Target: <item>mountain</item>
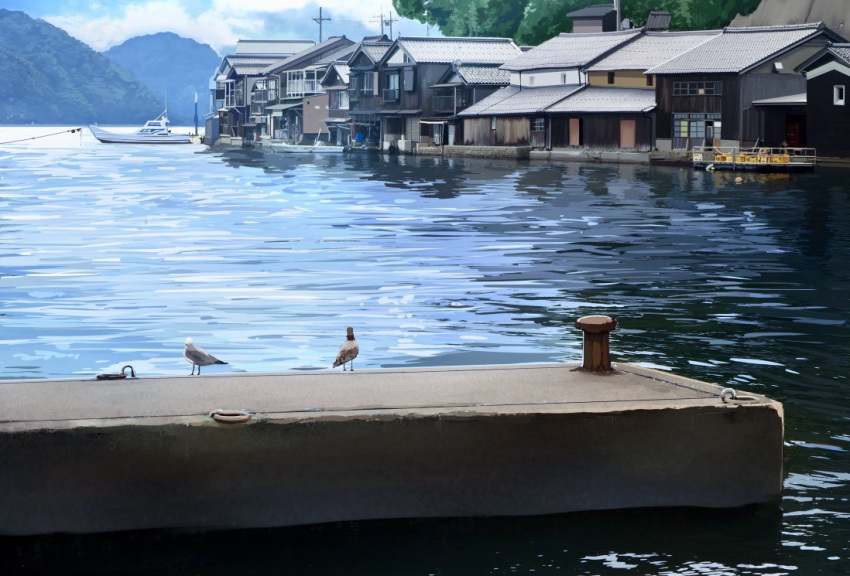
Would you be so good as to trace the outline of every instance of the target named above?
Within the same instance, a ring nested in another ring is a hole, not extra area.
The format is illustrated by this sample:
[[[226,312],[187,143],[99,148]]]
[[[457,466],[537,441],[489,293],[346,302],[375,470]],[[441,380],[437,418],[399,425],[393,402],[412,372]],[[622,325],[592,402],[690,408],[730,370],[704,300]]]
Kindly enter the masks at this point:
[[[748,16],[739,16],[732,22],[732,26],[754,26],[784,24],[793,24],[822,21],[832,30],[845,38],[850,38],[850,3],[845,0],[762,0],[756,10]]]
[[[97,122],[103,124],[139,124],[161,112],[161,102],[152,96],[144,86],[105,57],[60,29],[42,20],[34,19],[22,12],[0,9],[0,107],[0,123],[83,124]]]
[[[198,94],[199,117],[209,111],[209,80],[222,60],[210,46],[170,33],[158,33],[132,38],[104,52],[105,56],[128,71],[146,86],[151,93],[165,105],[166,95],[169,112],[169,117],[173,124],[192,125],[194,113],[194,94]]]

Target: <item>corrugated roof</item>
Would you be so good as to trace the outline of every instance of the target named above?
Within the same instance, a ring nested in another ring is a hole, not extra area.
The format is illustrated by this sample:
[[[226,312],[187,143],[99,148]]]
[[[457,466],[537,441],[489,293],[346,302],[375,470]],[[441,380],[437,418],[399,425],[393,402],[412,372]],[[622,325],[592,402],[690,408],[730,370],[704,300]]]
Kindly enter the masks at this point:
[[[355,43],[350,40],[343,36],[339,37],[332,37],[321,43],[311,46],[283,59],[279,59],[264,70],[265,74],[277,73],[287,70],[299,69],[304,63],[326,51],[330,53],[324,56],[324,58],[338,59],[335,57],[342,51]]]
[[[507,85],[510,81],[510,71],[502,70],[496,66],[484,66],[462,65],[458,67],[457,72],[466,84],[471,85]]]
[[[591,18],[600,18],[615,10],[614,4],[596,4],[598,5],[593,5],[570,12],[566,14],[567,17],[572,19]]]
[[[397,44],[412,57],[416,63],[451,63],[455,61],[460,61],[467,64],[502,64],[517,57],[521,52],[518,46],[509,38],[482,38],[448,37],[425,38],[417,37],[405,37],[397,39]]]
[[[636,113],[647,112],[656,107],[655,90],[651,89],[596,87],[590,86],[547,108],[546,112],[563,113],[607,113],[619,112]]]
[[[649,74],[720,73],[739,73],[819,33],[823,28],[822,23],[797,25],[735,28],[730,27],[724,28],[723,33],[668,61],[648,70]]]
[[[589,68],[590,71],[639,70],[647,70],[665,62],[699,45],[720,34],[720,30],[712,31],[678,32],[648,32],[638,39],[619,48]]]
[[[294,54],[316,44],[311,40],[238,40],[235,51],[235,55],[268,55],[273,54],[278,55],[279,59],[283,55]]]
[[[279,55],[268,55],[264,56],[250,55],[245,56],[241,55],[229,55],[225,57],[237,75],[259,75],[271,64],[280,60]]]
[[[546,109],[581,89],[582,85],[562,85],[534,88],[520,88],[515,85],[500,89],[479,102],[459,113],[458,116],[465,117],[536,114]]]
[[[507,62],[501,67],[506,70],[518,71],[573,68],[587,65],[604,55],[609,51],[631,40],[642,33],[642,28],[620,32],[561,34],[522,54],[515,59]]]
[[[667,30],[671,24],[672,18],[671,14],[667,11],[661,10],[651,10],[649,13],[644,27],[648,30]]]

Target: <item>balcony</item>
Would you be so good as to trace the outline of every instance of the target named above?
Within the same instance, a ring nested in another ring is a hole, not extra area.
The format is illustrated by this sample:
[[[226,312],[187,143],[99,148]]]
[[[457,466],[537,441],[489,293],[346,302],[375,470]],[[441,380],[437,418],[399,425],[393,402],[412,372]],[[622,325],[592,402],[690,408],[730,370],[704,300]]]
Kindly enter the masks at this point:
[[[470,102],[469,94],[465,91],[459,90],[456,95],[452,93],[446,94],[436,94],[433,98],[434,112],[437,114],[454,114],[464,109],[469,106]]]
[[[255,90],[252,96],[252,101],[259,103],[264,103],[268,102],[268,90]]]
[[[388,89],[383,89],[383,100],[386,102],[395,102],[399,100],[399,89],[395,88]]]

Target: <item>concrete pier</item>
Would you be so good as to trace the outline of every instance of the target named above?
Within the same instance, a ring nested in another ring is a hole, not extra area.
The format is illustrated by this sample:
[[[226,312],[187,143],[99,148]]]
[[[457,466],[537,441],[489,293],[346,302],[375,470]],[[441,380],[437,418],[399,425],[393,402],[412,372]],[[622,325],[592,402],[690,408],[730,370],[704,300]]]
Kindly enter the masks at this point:
[[[782,484],[783,411],[780,404],[762,396],[736,400],[713,385],[630,365],[615,365],[611,372],[591,372],[572,365],[524,365],[516,366],[266,374],[237,374],[115,380],[0,381],[0,534],[77,533],[170,527],[213,529],[280,526],[376,518],[518,515],[650,506],[733,507],[778,499]],[[246,411],[246,423],[219,422],[209,416],[217,409]]]

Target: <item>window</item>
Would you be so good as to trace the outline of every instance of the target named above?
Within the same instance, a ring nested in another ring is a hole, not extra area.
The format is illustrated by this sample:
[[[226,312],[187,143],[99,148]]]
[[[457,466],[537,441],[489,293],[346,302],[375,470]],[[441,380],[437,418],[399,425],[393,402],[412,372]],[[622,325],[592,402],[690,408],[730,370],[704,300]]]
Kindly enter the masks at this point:
[[[491,117],[490,122],[490,129],[492,130],[496,130],[496,127],[497,121],[496,117]]]
[[[834,105],[842,106],[845,105],[845,85],[835,85],[834,88]]]
[[[649,87],[653,87],[654,85],[654,75],[647,75],[646,78],[646,86]]]
[[[715,82],[674,82],[673,96],[713,96],[722,95],[722,82]]]
[[[404,90],[408,92],[415,91],[416,87],[414,81],[415,77],[414,72],[414,68],[405,68],[403,72],[403,80]]]
[[[545,118],[534,118],[532,122],[532,132],[541,132],[545,131]]]
[[[374,76],[372,73],[366,72],[363,76],[362,88],[362,92],[367,93],[373,93],[374,89]]]
[[[607,83],[610,84],[614,84],[615,82],[615,72],[608,72],[607,77]]]
[[[399,82],[400,78],[398,72],[394,72],[386,75],[387,83],[387,88],[383,92],[383,101],[399,101]]]

